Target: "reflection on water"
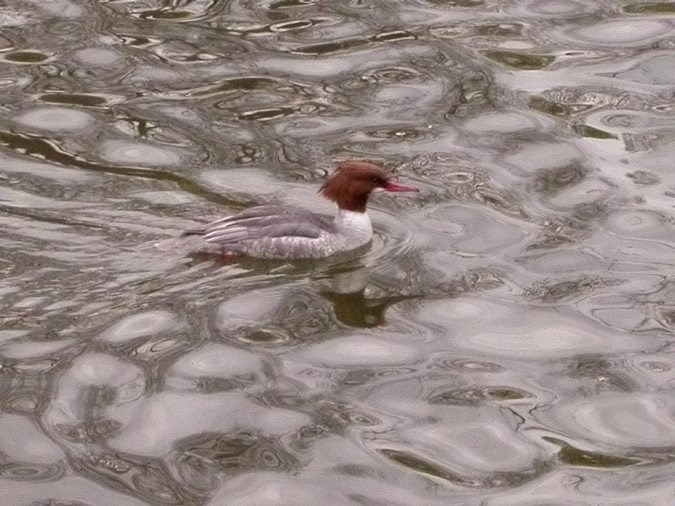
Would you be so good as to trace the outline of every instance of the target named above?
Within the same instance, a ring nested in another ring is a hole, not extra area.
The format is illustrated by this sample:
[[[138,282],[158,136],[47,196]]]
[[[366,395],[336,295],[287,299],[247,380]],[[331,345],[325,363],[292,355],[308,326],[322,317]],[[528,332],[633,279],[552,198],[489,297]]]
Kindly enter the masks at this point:
[[[319,500],[342,504],[671,504],[673,496],[675,328],[674,132],[675,7],[672,2],[489,1],[324,2],[308,1],[26,1],[0,4],[0,226],[0,495],[2,504],[109,504],[314,505]],[[314,192],[336,161],[353,158],[377,161],[423,190],[417,196],[376,196],[371,205],[376,234],[372,247],[354,257],[319,263],[228,262],[152,246],[182,230],[256,204],[281,200],[324,212],[332,211]]]

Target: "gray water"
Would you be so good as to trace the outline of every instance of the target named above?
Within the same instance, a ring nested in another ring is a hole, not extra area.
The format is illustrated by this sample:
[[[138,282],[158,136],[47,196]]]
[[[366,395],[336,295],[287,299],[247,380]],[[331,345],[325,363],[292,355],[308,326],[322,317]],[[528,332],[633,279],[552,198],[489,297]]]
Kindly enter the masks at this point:
[[[400,0],[396,1],[16,0],[0,3],[0,504],[5,505],[577,505],[670,505],[675,503],[675,171],[675,2],[597,1]],[[369,250],[354,259],[310,264],[237,261],[159,250],[152,245],[185,229],[260,203],[280,200],[331,213],[315,190],[338,162],[349,159],[374,160],[421,193],[376,196],[370,205],[377,236]]]

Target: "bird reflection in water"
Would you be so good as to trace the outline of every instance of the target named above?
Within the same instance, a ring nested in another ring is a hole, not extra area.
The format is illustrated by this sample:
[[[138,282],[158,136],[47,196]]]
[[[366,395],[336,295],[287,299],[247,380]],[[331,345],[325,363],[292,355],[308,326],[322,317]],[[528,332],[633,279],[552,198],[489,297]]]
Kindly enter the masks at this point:
[[[366,288],[369,278],[368,268],[360,264],[358,267],[338,272],[332,277],[330,289],[322,290],[319,294],[332,304],[336,319],[340,322],[350,327],[367,328],[379,326],[385,322],[385,312],[392,305],[399,302],[416,298],[412,295],[396,295],[374,298],[366,297]]]

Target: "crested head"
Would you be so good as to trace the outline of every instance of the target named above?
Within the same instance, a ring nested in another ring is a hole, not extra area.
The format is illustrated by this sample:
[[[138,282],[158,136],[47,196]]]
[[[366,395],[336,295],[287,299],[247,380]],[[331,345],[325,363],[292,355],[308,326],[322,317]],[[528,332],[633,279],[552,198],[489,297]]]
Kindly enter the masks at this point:
[[[385,172],[379,166],[365,162],[350,161],[342,163],[325,183],[321,187],[320,192],[327,198],[337,203],[338,207],[342,209],[357,212],[365,212],[368,199],[372,191],[378,189],[395,192],[410,191],[418,191],[417,189],[393,183]]]

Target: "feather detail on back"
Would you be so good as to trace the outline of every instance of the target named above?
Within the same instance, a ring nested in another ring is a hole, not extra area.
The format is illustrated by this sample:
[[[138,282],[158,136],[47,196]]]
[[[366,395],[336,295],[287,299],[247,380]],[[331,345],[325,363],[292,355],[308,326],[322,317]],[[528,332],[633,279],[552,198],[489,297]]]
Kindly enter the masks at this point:
[[[295,237],[312,239],[320,236],[322,232],[335,231],[335,226],[331,218],[314,214],[304,209],[292,206],[276,205],[265,205],[252,208],[239,214],[212,222],[204,228],[203,234],[208,242],[228,245],[242,241],[269,238]]]

